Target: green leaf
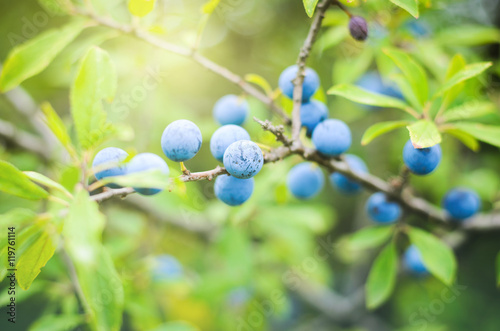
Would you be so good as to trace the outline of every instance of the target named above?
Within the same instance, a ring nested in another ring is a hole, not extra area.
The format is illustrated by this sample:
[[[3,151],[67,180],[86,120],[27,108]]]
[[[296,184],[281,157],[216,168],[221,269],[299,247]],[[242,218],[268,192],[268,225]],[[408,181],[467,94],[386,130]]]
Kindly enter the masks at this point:
[[[128,4],[128,8],[131,14],[138,17],[143,17],[150,13],[154,8],[154,7],[156,0],[130,0]]]
[[[387,122],[380,122],[373,125],[368,128],[365,132],[362,138],[361,143],[362,145],[366,145],[374,139],[379,136],[401,127],[406,126],[411,122],[405,121],[389,121]]]
[[[103,109],[102,100],[112,101],[116,91],[116,85],[117,81],[115,68],[107,52],[97,47],[91,47],[84,57],[71,90],[70,98],[71,102],[71,109],[76,129],[77,134],[81,147],[86,150],[90,149],[98,145],[110,135],[113,131],[112,126],[106,120],[106,114]]]
[[[413,16],[418,19],[419,15],[419,11],[418,2],[417,0],[390,0],[391,2],[407,11],[409,13]]]
[[[374,309],[378,307],[382,304],[389,298],[395,287],[397,271],[397,255],[394,243],[391,241],[380,253],[374,262],[369,274],[366,286],[366,300],[367,308]]]
[[[37,185],[30,181],[30,179],[21,171],[11,164],[4,161],[0,160],[0,191],[23,198],[28,199],[34,200],[41,199],[48,197],[48,193]]]
[[[479,141],[469,134],[461,130],[454,128],[447,128],[443,131],[448,134],[449,134],[459,140],[470,149],[475,152],[479,150],[480,146]]]
[[[425,148],[433,146],[441,142],[441,136],[437,127],[434,122],[427,120],[420,120],[406,127],[410,134],[410,138],[414,147],[417,148]]]
[[[496,260],[496,269],[497,283],[497,287],[500,287],[500,251],[497,255]]]
[[[458,122],[453,124],[453,127],[461,130],[469,134],[475,138],[479,140],[490,144],[495,146],[500,147],[500,126],[486,125],[480,123]]]
[[[410,227],[408,233],[411,242],[417,247],[421,254],[423,262],[427,269],[437,278],[447,285],[451,286],[456,276],[457,264],[452,249],[445,244],[438,238],[427,232],[418,228]]]
[[[446,74],[446,80],[448,80],[460,71],[465,68],[466,62],[464,58],[461,54],[456,54],[452,59],[448,67]],[[445,93],[445,100],[444,102],[446,105],[450,104],[459,94],[463,90],[464,84],[460,83],[455,86]]]
[[[444,83],[442,87],[438,90],[434,96],[435,97],[439,96],[453,87],[460,83],[476,76],[480,74],[491,66],[493,64],[490,62],[483,62],[479,63],[471,64],[465,66],[465,67],[450,78]]]
[[[146,171],[128,174],[123,176],[107,177],[100,180],[101,184],[104,185],[112,183],[125,187],[148,188],[166,189],[171,182],[169,175],[165,174],[158,170],[149,170],[151,171]]]
[[[271,86],[265,78],[259,75],[255,74],[249,74],[245,75],[245,80],[258,86],[262,88],[267,94],[268,95],[272,95],[273,91],[273,90]]]
[[[356,232],[348,237],[348,244],[351,249],[361,250],[365,249],[378,247],[388,240],[392,235],[394,231],[394,226],[390,225],[382,225],[380,226],[373,226],[364,228]]]
[[[81,288],[88,304],[85,308],[90,320],[91,329],[97,331],[104,330],[115,331],[119,330],[122,320],[124,294],[122,284],[111,259],[101,242],[102,233],[105,221],[104,215],[99,212],[97,203],[89,199],[88,192],[81,190],[76,194],[75,199],[69,209],[68,216],[64,224],[63,231],[66,249],[74,265]]]
[[[306,12],[309,17],[312,17],[314,13],[316,6],[319,0],[303,0],[304,7]]]
[[[30,171],[29,171],[22,172],[36,183],[58,191],[64,194],[68,197],[73,199],[73,197],[69,191],[60,184],[47,177],[42,174],[36,172]]]
[[[439,43],[443,45],[447,45],[455,47],[458,46],[470,46],[483,45],[493,43],[500,43],[500,30],[497,28],[480,25],[466,25],[462,24],[460,25],[456,25],[446,29],[444,29],[437,33],[434,39]]]
[[[428,98],[428,85],[427,76],[424,70],[411,56],[404,52],[397,49],[391,48],[386,48],[382,50],[396,65],[401,71],[408,81],[416,98],[423,107]]]
[[[452,121],[472,118],[479,117],[489,114],[497,112],[497,106],[493,103],[489,101],[483,101],[473,100],[475,101],[468,102],[450,109],[446,110],[441,117],[442,120],[446,122]]]
[[[413,92],[412,88],[410,85],[408,80],[401,74],[392,74],[388,77],[395,82],[401,91],[402,94],[406,100],[412,107],[420,112],[422,112],[423,108],[419,101]]]
[[[43,102],[40,107],[45,116],[44,121],[47,125],[71,156],[77,159],[77,154],[73,145],[71,139],[63,122],[59,116],[53,108],[48,102]]]
[[[358,103],[382,107],[394,108],[401,109],[406,111],[410,106],[398,99],[383,95],[374,93],[350,84],[339,84],[334,86],[327,91],[327,94],[332,95],[337,95]]]
[[[30,326],[29,331],[65,331],[78,330],[78,326],[84,323],[84,315],[71,314],[60,315],[62,314],[58,314],[50,315],[44,314],[38,319]]]
[[[25,80],[43,71],[52,61],[85,27],[85,21],[77,20],[59,29],[53,29],[43,32],[38,36],[14,48],[9,54],[5,62],[0,78],[0,90],[4,92],[8,91],[16,87]]]
[[[20,257],[17,264],[17,277],[18,283],[22,289],[27,290],[40,272],[42,267],[45,266],[48,261],[53,255],[57,246],[55,239],[57,237],[53,237],[45,231],[33,244],[32,243]]]

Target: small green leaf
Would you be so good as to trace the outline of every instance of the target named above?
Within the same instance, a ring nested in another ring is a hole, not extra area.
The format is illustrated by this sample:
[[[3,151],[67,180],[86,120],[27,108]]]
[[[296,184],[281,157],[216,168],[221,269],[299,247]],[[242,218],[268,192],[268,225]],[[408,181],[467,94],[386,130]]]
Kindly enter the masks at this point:
[[[171,182],[168,174],[165,174],[158,170],[149,170],[151,171],[146,171],[128,174],[123,176],[109,177],[104,178],[100,181],[102,185],[113,183],[125,187],[147,188],[166,189]]]
[[[29,331],[63,331],[78,330],[78,326],[84,323],[85,320],[84,315],[72,314],[63,314],[65,315],[57,314],[47,314],[45,313],[39,318],[30,326]]]
[[[420,103],[420,102],[415,95],[409,82],[402,74],[390,74],[390,79],[394,81],[400,89],[403,96],[406,100],[412,107],[422,113],[423,107]]]
[[[459,140],[470,149],[475,152],[479,150],[480,146],[479,141],[469,134],[461,130],[453,128],[447,128],[443,131],[448,134],[449,134]]]
[[[57,244],[52,236],[48,233],[44,231],[42,235],[33,243],[27,248],[25,252],[21,255],[17,264],[17,271],[16,275],[19,284],[22,289],[27,290],[40,272],[42,267],[45,266],[48,261],[53,255],[57,246]]]
[[[332,95],[337,95],[358,103],[382,107],[394,108],[401,109],[406,111],[410,106],[398,99],[387,96],[380,94],[373,93],[353,85],[349,84],[339,84],[334,86],[327,91],[327,94]]]
[[[128,4],[128,8],[131,14],[137,17],[143,17],[150,13],[154,8],[154,7],[156,0],[130,0]]]
[[[91,47],[83,59],[76,78],[71,89],[70,97],[72,114],[76,129],[77,134],[81,147],[86,150],[90,149],[98,145],[110,135],[113,131],[111,124],[106,121],[106,114],[103,109],[102,100],[111,101],[115,95],[117,79],[114,64],[106,51],[96,47]]]
[[[446,75],[446,80],[449,80],[451,78],[461,70],[465,68],[466,62],[462,55],[456,54],[452,59],[448,67]],[[449,104],[451,104],[461,92],[463,90],[465,83],[462,82],[449,89],[444,95],[442,108],[447,108]]]
[[[425,148],[433,146],[441,142],[441,136],[437,127],[434,122],[427,120],[420,120],[406,127],[410,134],[410,138],[414,147],[417,148]]]
[[[16,87],[25,80],[43,71],[62,50],[85,28],[85,21],[77,20],[59,29],[53,29],[43,32],[38,36],[14,48],[9,54],[5,62],[0,78],[0,90],[4,92],[8,91]]]
[[[446,81],[443,85],[436,93],[434,97],[436,97],[442,94],[450,89],[460,83],[476,76],[480,74],[487,69],[492,66],[492,62],[483,62],[479,63],[471,64],[465,66],[465,67],[450,78]]]
[[[497,283],[497,287],[500,287],[500,251],[497,255],[496,260],[496,269]]]
[[[265,78],[259,75],[255,74],[249,74],[245,75],[245,80],[258,86],[262,88],[267,94],[268,95],[272,95],[273,91],[273,90],[271,86]]]
[[[497,112],[497,108],[495,104],[489,101],[481,101],[475,100],[470,102],[451,108],[445,111],[443,115],[441,116],[442,120],[446,122],[458,120],[474,118]]]
[[[405,121],[389,121],[387,122],[380,122],[373,125],[368,128],[365,132],[362,138],[361,143],[362,145],[366,145],[374,139],[379,136],[401,127],[406,126],[411,122]]]
[[[418,19],[419,17],[419,12],[418,1],[416,0],[390,0],[391,2],[405,10],[409,13],[414,17]]]
[[[428,98],[428,85],[427,76],[423,68],[408,54],[404,52],[394,48],[386,48],[382,51],[390,58],[391,58],[396,65],[401,71],[408,81],[416,98],[423,107]]]
[[[374,309],[378,307],[382,304],[389,298],[395,287],[397,271],[397,255],[394,243],[391,241],[380,253],[374,262],[369,274],[366,286],[366,300],[367,308]]]
[[[312,17],[314,13],[316,6],[319,0],[303,0],[304,7],[306,12],[309,17]]]
[[[445,244],[438,238],[427,232],[418,228],[410,227],[408,233],[411,242],[417,247],[421,254],[423,262],[427,269],[436,277],[448,286],[452,285],[456,275],[457,265],[452,249]]]
[[[32,182],[26,175],[11,164],[4,161],[0,160],[0,191],[23,198],[28,199],[34,200],[41,199],[48,197],[48,193],[37,185]]]
[[[72,198],[72,196],[70,192],[60,184],[42,174],[36,172],[30,171],[25,171],[24,174],[30,178],[34,182],[47,187],[58,191],[66,195],[67,197]]]
[[[449,28],[444,29],[437,33],[434,39],[441,44],[455,47],[460,46],[470,46],[483,45],[493,43],[500,43],[500,29],[481,25],[466,25],[462,24],[460,25],[455,25]]]
[[[487,125],[479,123],[459,122],[453,124],[453,127],[461,130],[469,134],[475,138],[479,140],[490,144],[495,146],[500,147],[500,126]]]
[[[77,154],[73,145],[71,139],[63,122],[57,113],[53,108],[48,102],[43,102],[40,107],[45,116],[44,121],[70,155],[77,159]]]
[[[394,226],[390,225],[382,225],[380,226],[373,226],[364,228],[356,232],[348,237],[348,244],[351,249],[355,249],[359,250],[378,247],[388,240],[392,235],[394,231]]]

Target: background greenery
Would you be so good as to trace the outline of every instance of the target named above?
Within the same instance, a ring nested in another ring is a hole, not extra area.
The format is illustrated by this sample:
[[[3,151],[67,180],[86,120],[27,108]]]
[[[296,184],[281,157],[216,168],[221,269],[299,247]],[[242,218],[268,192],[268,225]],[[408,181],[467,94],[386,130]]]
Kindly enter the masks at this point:
[[[243,330],[242,321],[250,322],[255,330],[499,330],[500,300],[496,286],[495,258],[500,249],[499,232],[470,233],[455,251],[458,260],[457,297],[449,302],[442,298],[446,286],[433,277],[415,277],[402,271],[389,302],[370,312],[358,298],[378,250],[355,250],[347,244],[346,236],[370,224],[363,209],[369,191],[356,196],[344,196],[326,184],[322,194],[310,202],[297,201],[286,191],[286,172],[301,159],[292,157],[278,163],[267,165],[257,177],[253,197],[241,207],[230,208],[214,198],[212,182],[179,183],[171,190],[150,198],[131,196],[123,201],[115,197],[99,206],[106,218],[102,241],[118,273],[95,274],[95,279],[117,280],[123,284],[124,305],[122,330]],[[406,118],[398,110],[388,109],[377,111],[336,96],[324,95],[333,84],[354,82],[365,72],[376,69],[384,71],[388,60],[379,55],[381,47],[391,45],[408,50],[429,73],[432,88],[437,88],[454,54],[461,53],[468,62],[493,61],[493,67],[477,79],[468,80],[460,100],[489,99],[498,106],[495,113],[481,117],[478,122],[498,125],[500,55],[499,1],[433,1],[428,9],[422,1],[420,19],[431,31],[425,36],[415,36],[408,25],[415,18],[385,0],[351,3],[351,11],[366,18],[370,25],[370,37],[363,45],[351,39],[346,28],[348,17],[337,8],[330,9],[308,64],[320,74],[323,89],[315,97],[327,102],[331,117],[348,122],[353,134],[353,145],[349,152],[363,157],[372,173],[386,179],[396,175],[402,166],[401,150],[409,135],[404,128],[383,136],[364,147],[360,143],[364,131],[375,122]],[[211,115],[212,106],[222,95],[242,92],[235,86],[188,59],[162,51],[128,36],[123,36],[102,27],[90,27],[60,53],[45,71],[21,84],[37,105],[48,100],[76,138],[69,103],[69,93],[81,59],[92,44],[108,51],[119,77],[114,102],[104,105],[110,121],[118,127],[118,134],[98,147],[115,146],[133,153],[152,152],[161,155],[160,136],[166,125],[180,117],[194,121],[202,131],[204,142],[200,153],[186,164],[191,171],[211,170],[218,165],[209,152],[209,137],[218,127]],[[311,23],[300,0],[272,0],[222,1],[204,26],[199,49],[202,54],[239,74],[255,73],[265,78],[274,89],[281,71],[294,62]],[[5,308],[1,309],[1,330],[87,330],[83,309],[73,287],[59,244],[55,253],[27,291],[17,289],[18,317],[15,328],[6,322]],[[449,135],[442,136],[443,159],[438,169],[429,176],[410,178],[416,193],[437,205],[447,190],[460,184],[476,189],[482,198],[485,212],[494,209],[498,198],[500,163],[498,147],[481,143],[479,152],[473,152]],[[50,1],[22,1],[1,3],[0,58],[3,63],[14,45],[50,28],[61,26],[74,19],[50,10]],[[139,20],[142,26],[176,44],[192,45],[205,15],[201,10],[206,1],[158,0],[152,13]],[[1,139],[0,158],[25,171],[39,171],[72,191],[79,175],[69,159],[44,160]],[[98,13],[126,23],[131,19],[124,0],[91,0]],[[0,118],[26,131],[34,132],[27,119],[5,95],[0,95]],[[0,213],[7,213],[18,207],[41,212],[47,209],[46,201],[29,201],[0,192]],[[154,278],[155,257],[165,254],[173,256],[182,264],[182,272],[163,279]],[[350,299],[337,300],[338,310],[355,305],[351,312],[329,317],[317,307],[333,293]],[[273,135],[263,132],[258,124],[249,119],[244,126],[255,141],[275,146]],[[252,116],[273,119],[266,106],[249,97]],[[159,83],[138,96],[137,92],[145,78]],[[0,287],[0,304],[4,308],[9,298],[3,281]],[[427,226],[429,221],[409,214],[407,220]],[[180,174],[179,164],[167,161],[173,175]],[[34,25],[41,12],[48,18],[45,24]],[[105,310],[112,306],[105,297],[97,296]],[[284,108],[291,111],[291,103],[281,99]],[[266,314],[261,307],[272,302]],[[88,214],[90,224],[98,214]]]

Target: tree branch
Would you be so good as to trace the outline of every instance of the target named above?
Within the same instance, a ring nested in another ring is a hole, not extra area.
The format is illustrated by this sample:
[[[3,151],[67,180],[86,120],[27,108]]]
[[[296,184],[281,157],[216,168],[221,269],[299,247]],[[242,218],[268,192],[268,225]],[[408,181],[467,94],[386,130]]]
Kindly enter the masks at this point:
[[[293,82],[294,86],[293,93],[292,129],[292,138],[296,144],[300,144],[299,138],[300,138],[301,123],[300,116],[300,110],[302,102],[303,86],[306,64],[308,58],[313,45],[319,32],[326,11],[330,5],[332,0],[323,0],[317,7],[315,16],[310,28],[309,32],[299,53],[297,64],[298,69],[296,77]]]
[[[0,136],[17,146],[33,153],[37,155],[42,158],[45,162],[49,161],[51,156],[50,150],[47,148],[46,144],[42,143],[38,137],[31,134],[23,131],[17,128],[13,125],[0,119]]]
[[[195,62],[216,74],[239,86],[243,91],[257,99],[268,106],[270,110],[280,117],[288,126],[292,121],[283,109],[277,106],[271,98],[246,81],[240,76],[232,72],[228,69],[210,60],[202,55],[191,49],[175,45],[165,41],[160,38],[153,36],[146,32],[140,30],[128,25],[121,24],[107,18],[101,17],[91,12],[84,11],[75,7],[72,13],[88,17],[101,25],[132,35],[139,39],[156,47],[177,55],[190,58]]]

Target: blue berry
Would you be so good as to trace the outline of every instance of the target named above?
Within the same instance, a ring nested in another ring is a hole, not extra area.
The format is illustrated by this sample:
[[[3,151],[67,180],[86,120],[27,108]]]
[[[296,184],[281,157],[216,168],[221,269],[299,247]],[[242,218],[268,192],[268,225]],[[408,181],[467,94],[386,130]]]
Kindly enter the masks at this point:
[[[330,175],[330,181],[337,189],[343,193],[348,194],[354,194],[359,192],[362,190],[362,186],[357,182],[339,173],[334,173]],[[362,159],[355,155],[351,154],[345,154],[345,160],[349,166],[354,172],[361,173],[367,173],[368,169],[365,163]]]
[[[248,200],[251,196],[253,191],[254,185],[254,178],[242,179],[227,175],[221,175],[216,178],[215,182],[214,187],[215,194],[217,198],[226,204],[230,206],[237,206],[242,204]]]
[[[411,272],[416,275],[424,275],[429,273],[423,262],[421,254],[417,247],[415,245],[411,245],[405,252],[403,257],[403,261],[405,268]]]
[[[123,150],[119,148],[113,147],[109,147],[103,149],[96,154],[93,160],[92,167],[95,168],[99,166],[108,167],[106,166],[117,165],[105,170],[100,171],[95,174],[96,179],[100,180],[106,177],[109,177],[125,175],[125,165],[119,164],[122,162],[128,157],[128,153]],[[118,188],[121,186],[111,183],[105,186],[113,188]]]
[[[472,190],[463,188],[457,188],[451,190],[447,193],[443,199],[443,206],[451,216],[454,219],[459,220],[463,220],[468,218],[472,216],[478,212],[481,207],[481,202],[479,197],[476,192]]]
[[[318,74],[314,70],[310,68],[305,68],[305,75],[303,84],[302,101],[308,101],[315,93],[320,86],[320,82]],[[281,74],[279,78],[279,86],[281,90],[284,95],[291,99],[293,98],[293,92],[294,86],[293,82],[297,75],[298,69],[297,65],[292,65],[284,70]]]
[[[347,151],[351,145],[351,132],[348,126],[342,121],[334,119],[327,119],[317,125],[312,134],[312,141],[318,152],[326,156],[337,156]]]
[[[385,193],[378,192],[371,195],[366,204],[366,209],[368,214],[372,220],[378,223],[391,223],[396,221],[400,217],[401,213],[401,208],[397,202],[389,201]]]
[[[127,174],[128,174],[146,171],[157,170],[161,171],[163,174],[168,175],[169,173],[169,169],[167,164],[162,158],[155,154],[151,153],[141,153],[133,157],[128,163],[126,167]],[[145,195],[153,195],[158,193],[162,191],[162,189],[152,188],[138,188],[134,187],[134,190],[140,194]]]
[[[237,178],[246,179],[255,176],[261,169],[263,165],[263,155],[261,149],[253,142],[244,140],[240,140],[231,144],[225,151],[223,159],[223,163],[228,173]]]
[[[319,193],[323,187],[324,183],[324,176],[318,165],[308,162],[303,162],[293,167],[289,172],[287,178],[287,186],[291,193],[298,199],[310,199]]]
[[[223,160],[224,153],[228,146],[237,141],[242,140],[250,140],[250,137],[247,131],[243,128],[239,126],[230,124],[221,127],[215,131],[211,138],[210,143],[210,149],[212,154],[218,161],[222,162]]]
[[[249,107],[247,102],[242,98],[235,95],[230,94],[222,97],[215,104],[213,110],[213,115],[215,120],[222,125],[232,124],[237,125],[242,125],[245,121],[248,115],[249,111]]]
[[[425,175],[430,173],[436,169],[440,162],[442,155],[440,145],[435,145],[431,147],[418,149],[413,147],[411,140],[408,140],[404,147],[403,152],[403,158],[404,162],[411,172],[418,175]]]
[[[174,257],[167,254],[156,256],[154,262],[154,267],[152,271],[152,276],[153,280],[157,281],[177,279],[181,278],[183,275],[183,268],[179,261]]]
[[[202,141],[202,136],[198,127],[192,122],[188,120],[178,120],[169,124],[164,131],[161,138],[161,143],[162,149],[166,156],[173,161],[180,162],[186,161],[192,158],[197,154],[201,147]]]
[[[321,102],[315,100],[311,100],[311,101],[303,103],[300,110],[300,117],[302,126],[307,128],[307,136],[311,137],[313,131],[316,126],[321,122],[328,118],[328,110],[325,104]]]

